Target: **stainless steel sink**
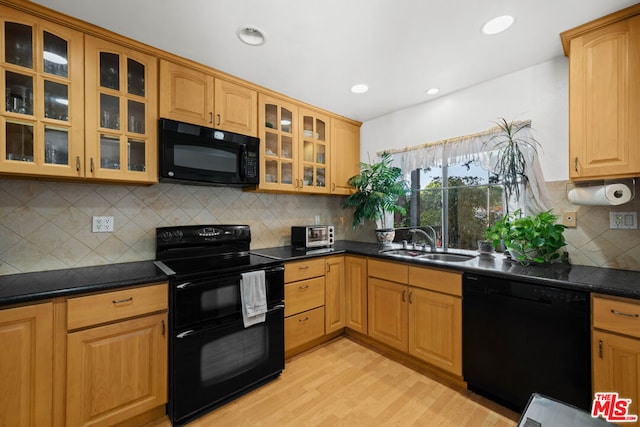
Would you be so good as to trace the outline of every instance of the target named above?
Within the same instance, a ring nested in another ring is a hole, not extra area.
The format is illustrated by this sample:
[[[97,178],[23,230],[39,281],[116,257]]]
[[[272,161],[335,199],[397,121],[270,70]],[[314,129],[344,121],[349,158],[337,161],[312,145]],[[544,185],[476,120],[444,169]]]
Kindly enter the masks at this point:
[[[470,255],[449,253],[427,253],[418,257],[421,259],[426,259],[443,261],[452,262],[462,262],[467,261],[475,257],[474,255]]]
[[[454,253],[431,252],[417,249],[390,249],[379,251],[383,254],[398,257],[421,259],[442,261],[451,262],[462,262],[467,261],[475,257],[475,255],[458,254]]]

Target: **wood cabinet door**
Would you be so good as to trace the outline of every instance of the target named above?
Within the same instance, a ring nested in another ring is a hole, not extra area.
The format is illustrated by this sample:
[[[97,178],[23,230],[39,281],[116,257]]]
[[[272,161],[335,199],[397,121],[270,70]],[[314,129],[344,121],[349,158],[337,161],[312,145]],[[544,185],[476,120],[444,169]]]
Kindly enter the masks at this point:
[[[346,326],[345,309],[345,261],[342,255],[337,257],[330,257],[326,258],[325,295],[325,333],[328,334],[342,329]]]
[[[157,155],[158,111],[157,58],[147,54],[98,38],[85,36],[85,87],[86,91],[85,140],[85,177],[106,180],[140,183],[156,183],[158,179],[157,169],[158,163]]]
[[[430,291],[409,286],[409,353],[433,365],[459,376],[462,375],[462,302],[460,297]]]
[[[315,110],[304,109],[299,108],[299,125],[298,129],[299,135],[299,146],[297,164],[298,173],[295,186],[297,190],[307,193],[316,193],[329,194],[330,164],[329,156],[330,154],[330,121],[329,117]]]
[[[298,141],[298,106],[287,101],[260,93],[258,97],[259,105],[259,137],[261,141],[260,148],[260,182],[258,188],[262,190],[271,190],[291,192],[296,191],[297,173]]]
[[[631,399],[631,402],[628,413],[638,415],[640,398],[640,340],[595,330],[592,333],[592,351],[593,393],[600,392],[617,392],[620,398]],[[636,426],[640,423],[625,423],[623,425]]]
[[[331,164],[331,179],[330,190],[331,194],[350,195],[353,191],[353,187],[346,182],[353,176],[359,174],[360,170],[360,127],[352,123],[337,119],[331,119],[331,148],[330,152]]]
[[[625,176],[636,176],[640,171],[640,124],[637,119],[640,115],[640,57],[637,53],[640,48],[640,15],[629,19],[599,28],[571,40],[570,51],[570,83],[569,110],[570,116],[569,167],[571,179]]]
[[[0,426],[52,426],[53,358],[53,303],[45,303],[9,309],[0,310],[0,382]]]
[[[402,351],[408,352],[408,312],[407,307],[408,287],[404,285],[371,277],[368,277],[368,333],[370,337]]]
[[[360,333],[367,334],[367,262],[366,258],[351,256],[345,256],[345,326]]]
[[[167,313],[152,315],[70,333],[67,338],[67,426],[104,426],[116,424],[166,403],[167,399]]]
[[[214,128],[256,137],[258,136],[258,116],[257,91],[235,83],[218,78],[215,78],[215,107]]]
[[[8,7],[0,6],[0,59],[1,79],[0,86],[5,90],[5,100],[0,108],[0,171],[8,174],[60,177],[82,177],[84,173],[82,163],[84,156],[84,87],[83,74],[84,66],[83,37],[82,33],[46,20],[22,13]]]
[[[159,84],[160,88],[159,95],[159,117],[209,127],[213,127],[214,77],[201,71],[161,59],[160,64]]]

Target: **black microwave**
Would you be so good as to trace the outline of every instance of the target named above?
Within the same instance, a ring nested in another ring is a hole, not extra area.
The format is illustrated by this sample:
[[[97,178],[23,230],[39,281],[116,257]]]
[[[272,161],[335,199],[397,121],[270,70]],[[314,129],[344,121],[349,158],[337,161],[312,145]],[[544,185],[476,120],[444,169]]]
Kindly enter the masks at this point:
[[[249,186],[258,184],[259,178],[259,139],[254,137],[239,134],[171,120],[162,118],[159,122],[159,181],[181,182],[195,184]]]

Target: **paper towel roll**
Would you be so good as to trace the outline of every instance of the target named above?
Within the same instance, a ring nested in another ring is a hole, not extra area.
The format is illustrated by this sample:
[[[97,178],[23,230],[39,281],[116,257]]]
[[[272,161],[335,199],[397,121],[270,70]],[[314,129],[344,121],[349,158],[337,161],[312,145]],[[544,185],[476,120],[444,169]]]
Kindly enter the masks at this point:
[[[575,188],[568,192],[568,199],[571,203],[579,205],[618,205],[626,203],[630,201],[632,197],[631,189],[626,184],[617,183],[602,186]]]

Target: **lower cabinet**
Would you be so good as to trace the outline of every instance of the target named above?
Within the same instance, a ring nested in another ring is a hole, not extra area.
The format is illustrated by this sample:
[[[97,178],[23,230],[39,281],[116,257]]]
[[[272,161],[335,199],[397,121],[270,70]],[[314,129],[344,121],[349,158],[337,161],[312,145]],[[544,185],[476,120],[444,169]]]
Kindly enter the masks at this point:
[[[345,261],[344,256],[333,256],[326,258],[325,295],[325,333],[328,334],[344,329],[346,323],[345,314]]]
[[[368,335],[372,338],[457,376],[462,376],[462,323],[461,274],[429,268],[417,267],[370,259],[368,263],[369,272],[368,285]]]
[[[50,302],[0,310],[0,372],[0,426],[51,426],[53,405],[53,304]]]
[[[67,377],[66,426],[105,426],[126,422],[155,409],[164,411],[164,406],[167,401],[167,322],[168,292],[166,283],[74,298],[69,299],[67,305]]]
[[[627,414],[639,415],[640,389],[640,321],[640,302],[626,299],[594,296],[592,300],[592,369],[593,375],[592,382],[594,395],[598,392],[617,392],[620,399],[632,399]],[[638,426],[640,423],[630,423],[625,422],[624,426]]]
[[[344,257],[345,305],[345,326],[350,329],[363,334],[367,334],[367,258],[347,255]]]
[[[325,258],[315,258],[307,260],[285,263],[285,356],[289,357],[299,351],[306,349],[305,345],[312,343],[325,335]]]

